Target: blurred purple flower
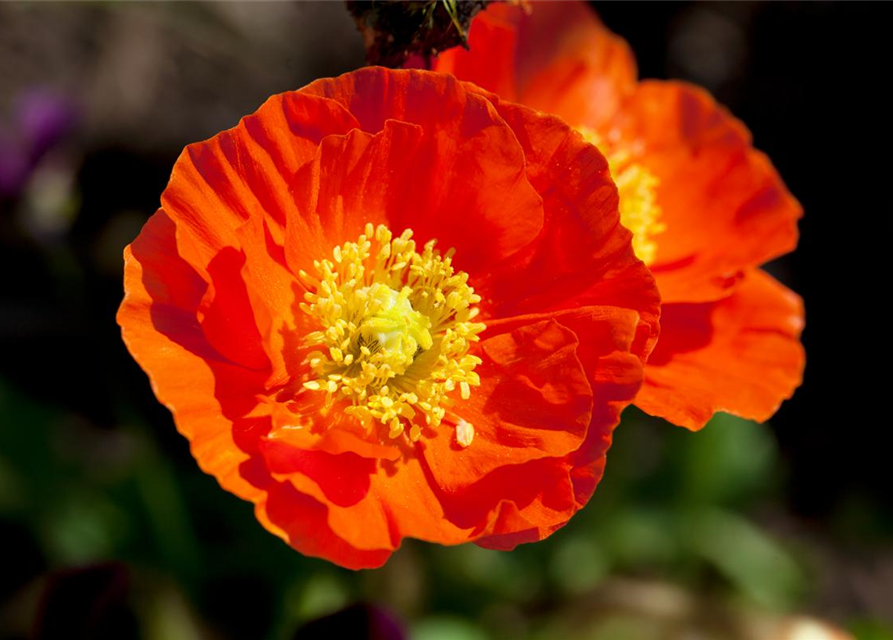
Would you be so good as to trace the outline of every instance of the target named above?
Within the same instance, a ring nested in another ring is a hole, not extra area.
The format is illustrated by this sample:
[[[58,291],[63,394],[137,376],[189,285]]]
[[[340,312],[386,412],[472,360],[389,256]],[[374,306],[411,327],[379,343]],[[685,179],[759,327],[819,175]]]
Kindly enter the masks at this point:
[[[33,172],[47,152],[72,132],[78,120],[78,113],[72,101],[61,95],[41,89],[31,89],[20,94],[14,104],[10,121],[0,128],[0,198],[13,197],[21,192]]]
[[[294,640],[327,640],[331,638],[349,638],[353,640],[407,640],[408,636],[400,622],[391,614],[379,607],[364,603],[357,603],[329,615],[315,619],[300,627],[294,636]]]

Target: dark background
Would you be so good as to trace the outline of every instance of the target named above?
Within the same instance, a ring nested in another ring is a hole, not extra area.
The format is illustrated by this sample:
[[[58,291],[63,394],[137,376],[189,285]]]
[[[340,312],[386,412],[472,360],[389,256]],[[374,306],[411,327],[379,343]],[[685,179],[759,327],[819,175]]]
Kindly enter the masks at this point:
[[[363,64],[362,41],[340,3],[186,3],[0,3],[0,132],[15,137],[18,100],[36,93],[68,114],[65,127],[0,204],[0,638],[26,637],[60,570],[94,566],[81,593],[112,593],[114,637],[177,638],[287,638],[304,621],[356,600],[375,601],[398,613],[423,640],[544,637],[631,638],[673,638],[682,624],[717,638],[746,638],[720,622],[676,616],[668,627],[654,591],[643,591],[641,610],[616,604],[626,589],[660,589],[706,610],[752,617],[809,613],[849,627],[861,638],[893,639],[893,487],[887,401],[891,396],[888,259],[891,235],[888,80],[890,4],[838,2],[595,3],[604,23],[631,42],[643,77],[685,79],[704,86],[746,123],[805,209],[799,249],[768,268],[805,299],[807,367],[803,386],[766,427],[724,417],[696,436],[631,411],[618,431],[605,482],[587,509],[554,538],[510,554],[408,543],[382,571],[353,574],[296,554],[256,524],[250,508],[203,475],[123,345],[114,318],[121,295],[121,251],[155,209],[181,147],[232,126],[269,96]]]

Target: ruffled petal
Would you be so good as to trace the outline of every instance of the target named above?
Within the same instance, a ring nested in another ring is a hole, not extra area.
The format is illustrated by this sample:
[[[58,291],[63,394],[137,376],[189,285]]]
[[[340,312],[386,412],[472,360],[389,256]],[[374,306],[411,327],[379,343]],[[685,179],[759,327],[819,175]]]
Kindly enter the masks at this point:
[[[271,443],[309,452],[319,451],[334,455],[352,453],[364,458],[395,460],[401,456],[401,451],[397,443],[381,436],[380,430],[368,429],[353,417],[343,413],[342,407],[325,407],[325,397],[312,393],[304,393],[299,391],[295,400],[272,403],[272,426],[267,436]]]
[[[177,239],[175,223],[161,209],[146,225],[139,237],[125,252],[125,285],[127,293],[117,316],[126,346],[150,377],[155,392],[161,402],[171,410],[179,431],[191,441],[191,451],[202,469],[217,478],[222,487],[255,504],[258,518],[265,527],[305,554],[335,559],[343,566],[358,568],[381,566],[391,554],[391,549],[365,550],[355,548],[333,533],[326,523],[327,507],[310,496],[298,493],[290,484],[273,480],[260,449],[272,425],[266,406],[258,405],[257,396],[265,389],[266,374],[229,361],[211,345],[196,317],[209,284],[182,258],[184,238]]]
[[[541,311],[593,306],[610,306],[630,309],[638,314],[639,325],[633,351],[644,361],[656,341],[659,330],[660,298],[651,273],[632,251],[630,232],[620,225],[617,192],[603,155],[561,120],[522,106],[502,101],[494,94],[483,93],[514,131],[526,155],[528,178],[543,199],[545,223],[536,242],[489,274],[479,287],[485,299],[485,315],[503,317]]]
[[[588,502],[603,474],[607,452],[611,444],[613,430],[619,422],[622,410],[631,403],[642,385],[644,364],[631,351],[636,336],[637,318],[633,311],[606,307],[587,307],[576,310],[566,310],[554,315],[556,321],[573,331],[579,338],[577,354],[589,377],[593,400],[593,412],[584,440],[577,449],[560,460],[554,461],[567,471],[574,506],[568,509],[564,520],[548,520],[530,521],[522,527],[516,519],[514,529],[509,527],[509,516],[520,517],[511,507],[503,506],[501,516],[495,520],[502,526],[494,525],[484,537],[475,542],[487,548],[509,550],[520,544],[544,539],[562,526],[572,514]],[[526,319],[514,318],[496,325],[497,330],[510,327],[519,322],[529,322],[537,316],[531,316]]]
[[[201,269],[225,246],[239,247],[235,232],[249,217],[261,215],[280,237],[287,218],[295,212],[288,185],[294,172],[313,157],[321,139],[327,135],[344,134],[357,126],[356,119],[337,102],[296,92],[272,96],[255,114],[243,118],[239,125],[206,141],[188,145],[175,164],[170,181],[162,197],[162,205],[170,217],[177,222],[180,232],[191,235],[199,256],[192,266]]]
[[[657,244],[656,260],[651,266],[664,302],[694,302],[714,300],[727,295],[744,271],[794,249],[798,238],[797,222],[803,212],[766,156],[752,148],[749,131],[703,89],[679,82],[642,81],[634,95],[624,104],[607,135],[619,147],[658,178],[657,200],[666,229],[654,237]]]
[[[207,272],[211,282],[202,307],[198,310],[202,332],[210,344],[225,357],[250,369],[269,371],[270,361],[264,348],[242,271],[245,261],[245,254],[232,247],[228,247],[221,250],[207,265]]]
[[[766,421],[801,383],[805,359],[804,351],[799,339],[804,323],[804,311],[801,298],[761,270],[754,270],[747,273],[730,297],[713,303],[664,305],[662,336],[646,368],[645,383],[635,404],[647,412],[693,430],[702,428],[715,412],[722,411],[757,421]]]
[[[476,369],[481,378],[481,386],[474,388],[469,399],[458,403],[447,416],[451,425],[423,431],[424,441],[421,449],[438,485],[446,492],[456,492],[501,467],[520,464],[539,457],[561,457],[577,449],[584,439],[592,411],[591,392],[587,378],[577,354],[578,339],[574,333],[554,320],[544,320],[484,339],[477,352],[484,362]],[[473,424],[475,436],[472,444],[465,449],[458,443],[452,426],[460,419]]]
[[[263,389],[266,373],[248,368],[230,360],[213,347],[201,329],[196,315],[208,285],[180,254],[189,252],[182,238],[176,238],[176,226],[162,209],[147,222],[140,236],[125,251],[125,297],[117,316],[125,344],[149,377],[157,397],[173,414],[178,430],[191,441],[192,452],[202,469],[216,477],[223,487],[246,499],[257,500],[263,496],[243,475],[242,470],[256,452],[257,439],[268,429],[268,420],[258,413],[255,395]]]
[[[392,554],[392,549],[360,549],[351,545],[333,531],[328,522],[328,511],[325,505],[309,495],[298,491],[288,481],[270,483],[267,500],[257,506],[256,513],[259,521],[269,530],[280,537],[304,555],[336,561],[340,566],[351,569],[367,569],[381,567]]]
[[[351,452],[335,455],[319,452],[303,451],[268,440],[263,447],[268,467],[277,478],[288,482],[298,491],[325,505],[328,525],[335,534],[357,549],[397,549],[405,536],[446,544],[457,544],[471,540],[471,527],[458,527],[447,516],[442,505],[442,494],[430,477],[418,452],[411,445],[405,445],[402,457],[395,460],[378,460],[364,459]]]
[[[236,283],[234,287],[244,286],[244,293],[251,310],[255,328],[245,335],[257,335],[270,367],[270,377],[267,384],[268,388],[279,388],[292,380],[299,379],[304,369],[305,356],[309,349],[304,343],[303,336],[316,327],[310,327],[309,318],[298,306],[303,299],[304,288],[296,279],[293,271],[287,266],[284,248],[274,239],[269,221],[260,216],[255,216],[246,221],[235,233],[242,248],[241,255],[243,263],[238,275],[243,284]],[[236,343],[244,341],[244,335],[235,337],[232,342]],[[221,253],[231,251],[225,248]]]
[[[571,452],[560,457],[546,457],[515,465],[505,465],[458,491],[446,493],[447,513],[459,523],[470,522],[476,518],[482,523],[477,543],[488,548],[509,549],[519,544],[543,539],[564,525],[571,516],[588,501],[604,469],[604,459],[611,442],[612,431],[619,421],[620,413],[634,398],[641,385],[643,364],[630,350],[636,335],[636,314],[628,310],[592,307],[558,312],[550,322],[572,331],[578,338],[576,354],[587,374],[593,399],[593,409],[583,442]],[[513,318],[493,325],[493,331],[504,331],[516,327],[535,326],[536,315],[525,318]],[[547,482],[529,483],[531,477],[546,478]],[[465,453],[473,453],[477,439]]]
[[[188,146],[175,164],[170,183],[161,197],[166,211],[189,249],[180,256],[209,284],[198,315],[208,341],[227,358],[253,369],[267,368],[274,382],[287,378],[286,362],[300,362],[300,358],[289,358],[298,347],[288,342],[286,328],[296,329],[297,319],[292,312],[296,298],[304,292],[297,290],[293,275],[286,270],[283,246],[286,221],[296,215],[294,200],[289,188],[294,172],[313,157],[321,140],[326,136],[345,133],[358,125],[354,117],[336,101],[292,92],[271,97],[256,113],[242,119],[239,125],[206,141]]]
[[[585,2],[530,2],[523,6],[493,4],[475,18],[470,29],[468,50],[457,47],[442,53],[434,64],[434,70],[452,73],[460,79],[469,81],[510,101],[521,103],[542,111],[558,115],[574,126],[598,127],[615,113],[624,98],[634,90],[637,75],[635,59],[627,43],[607,29]]]
[[[375,166],[367,161],[361,166],[370,173],[363,178],[369,186],[379,182],[388,186],[386,195],[387,217],[395,233],[411,227],[419,240],[437,239],[442,249],[456,248],[455,265],[472,274],[507,258],[534,240],[543,225],[542,202],[526,178],[524,153],[511,130],[485,98],[469,93],[449,75],[408,70],[396,71],[372,67],[333,79],[319,80],[300,90],[304,93],[320,95],[343,104],[356,117],[363,131],[384,136],[375,151],[390,162]],[[363,159],[357,135],[350,147],[355,163]],[[399,176],[399,188],[394,184],[394,176]],[[400,173],[385,172],[399,167]]]
[[[541,539],[567,522],[577,510],[568,461],[562,458],[545,458],[516,465],[500,467],[463,491],[444,495],[443,500],[448,518],[459,524],[474,526],[473,535],[474,540],[486,547],[488,540],[521,532],[544,532],[543,536],[520,540],[517,543]]]

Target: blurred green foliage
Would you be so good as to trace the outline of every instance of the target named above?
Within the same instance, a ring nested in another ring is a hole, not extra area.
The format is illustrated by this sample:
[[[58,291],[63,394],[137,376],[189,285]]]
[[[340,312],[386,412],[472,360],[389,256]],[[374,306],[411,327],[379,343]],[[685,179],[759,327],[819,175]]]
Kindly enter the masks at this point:
[[[889,626],[878,621],[857,621],[852,626],[852,631],[858,640],[893,640],[893,627]]]

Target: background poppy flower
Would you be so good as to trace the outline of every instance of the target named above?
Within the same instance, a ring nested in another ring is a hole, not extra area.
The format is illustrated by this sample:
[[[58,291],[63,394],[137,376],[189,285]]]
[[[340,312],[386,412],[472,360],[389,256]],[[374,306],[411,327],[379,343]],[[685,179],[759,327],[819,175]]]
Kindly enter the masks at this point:
[[[674,81],[637,81],[635,60],[627,43],[607,29],[584,2],[532,3],[524,7],[495,4],[477,17],[470,30],[469,51],[456,48],[442,54],[433,66],[509,99],[562,117],[607,154],[620,191],[622,223],[633,231],[636,253],[651,267],[663,300],[662,339],[647,364],[645,384],[635,403],[647,412],[692,429],[701,429],[717,410],[761,421],[768,419],[801,382],[805,357],[799,338],[805,321],[802,300],[757,267],[796,248],[801,207],[789,193],[767,157],[752,148],[749,131],[704,91],[692,85]]]
[[[559,119],[467,90],[448,74],[368,68],[273,97],[236,127],[186,148],[176,164],[160,208],[125,252],[125,297],[117,316],[126,346],[150,377],[156,396],[170,409],[201,467],[230,491],[254,504],[261,524],[302,552],[354,568],[380,566],[407,536],[449,544],[471,541],[505,549],[550,535],[587,502],[601,475],[613,428],[642,383],[642,363],[656,339],[659,301],[651,276],[632,250],[629,232],[619,225],[617,194],[604,157]]]

